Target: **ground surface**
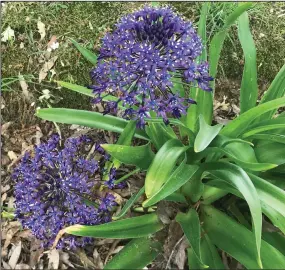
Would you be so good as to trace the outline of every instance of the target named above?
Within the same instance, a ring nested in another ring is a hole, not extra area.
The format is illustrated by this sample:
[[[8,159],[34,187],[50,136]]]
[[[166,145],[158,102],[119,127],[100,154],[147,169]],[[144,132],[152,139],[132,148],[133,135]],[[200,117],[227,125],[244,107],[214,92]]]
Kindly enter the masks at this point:
[[[2,81],[1,114],[2,162],[1,173],[2,179],[1,202],[6,212],[13,208],[13,184],[10,177],[11,170],[24,152],[56,130],[54,124],[37,119],[34,114],[37,107],[47,107],[47,102],[54,107],[62,107],[92,109],[89,99],[57,87],[53,80],[61,80],[84,85],[90,84],[88,71],[92,66],[79,54],[68,39],[72,38],[88,48],[97,51],[100,45],[99,39],[110,29],[120,16],[139,7],[142,3],[101,2],[87,3],[80,2],[76,3],[23,3],[4,3],[1,13],[2,33],[9,27],[14,30],[15,39],[1,43]],[[122,241],[106,240],[98,241],[96,245],[75,252],[67,251],[50,253],[39,248],[39,243],[28,231],[22,230],[19,223],[11,218],[2,218],[2,267],[9,269],[17,265],[17,269],[44,268],[75,269],[99,268],[126,243]],[[250,12],[251,27],[257,49],[258,78],[260,93],[266,90],[272,80],[285,61],[285,3],[265,3],[257,5]],[[235,25],[225,42],[218,73],[215,106],[216,121],[224,123],[239,113],[239,89],[243,66],[242,50],[237,38],[237,30]],[[213,4],[207,27],[209,39],[221,26],[226,16],[232,9],[227,3]],[[181,237],[181,230],[170,225],[169,232],[163,236],[167,238],[164,255],[158,261],[157,267],[165,268],[172,249]],[[67,137],[88,132],[108,142],[115,142],[117,138],[113,134],[93,131],[75,126],[58,125],[63,135]],[[200,3],[170,3],[186,17],[197,23],[199,19]],[[171,263],[174,268],[184,260],[185,241],[181,241]],[[131,189],[120,196],[126,198],[139,187],[143,180],[142,176],[137,176],[131,183]],[[51,52],[46,51],[54,40],[59,42],[59,47]],[[40,72],[45,63],[49,63],[50,67],[46,72]],[[25,78],[19,84],[19,74]]]

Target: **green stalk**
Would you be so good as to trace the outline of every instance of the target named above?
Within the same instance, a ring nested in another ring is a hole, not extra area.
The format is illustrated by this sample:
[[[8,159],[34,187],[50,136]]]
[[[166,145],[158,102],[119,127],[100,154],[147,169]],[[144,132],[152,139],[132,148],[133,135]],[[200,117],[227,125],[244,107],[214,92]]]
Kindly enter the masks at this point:
[[[139,168],[135,169],[135,170],[131,172],[116,180],[114,183],[117,184],[123,181],[129,177],[130,176],[140,171],[140,168]]]

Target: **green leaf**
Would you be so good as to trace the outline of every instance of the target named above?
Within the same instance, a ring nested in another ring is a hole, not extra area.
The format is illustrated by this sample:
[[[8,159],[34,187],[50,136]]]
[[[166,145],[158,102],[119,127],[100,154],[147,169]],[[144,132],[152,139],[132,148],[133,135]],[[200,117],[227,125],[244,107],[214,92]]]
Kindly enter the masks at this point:
[[[73,91],[87,96],[95,98],[94,97],[95,95],[93,94],[91,89],[89,89],[89,88],[74,84],[68,82],[60,81],[55,81],[57,82],[59,86],[66,88]]]
[[[210,43],[209,52],[209,65],[210,63],[209,71],[211,76],[215,78],[217,73],[218,64],[222,49],[224,41],[231,26],[233,25],[240,15],[250,8],[251,8],[252,4],[253,3],[243,3],[243,4],[239,6],[226,18],[225,23],[222,29],[222,30],[215,34]],[[211,85],[213,89],[214,92],[215,89],[215,85],[214,80]]]
[[[262,211],[271,221],[274,225],[275,226],[280,229],[283,233],[284,235],[285,233],[285,216],[281,215],[279,211],[275,210],[274,206],[271,206],[261,201]]]
[[[167,180],[173,169],[179,157],[182,153],[186,151],[187,147],[184,146],[180,141],[175,139],[171,139],[162,146],[157,153],[154,158],[153,162],[152,162],[146,175],[145,184],[146,194],[147,198],[149,198],[156,193]]]
[[[74,40],[70,38],[70,40],[73,44],[79,51],[82,54],[84,58],[94,65],[98,64],[97,63],[97,55],[93,53],[89,50],[83,47],[78,43]]]
[[[244,53],[245,61],[242,80],[241,84],[240,97],[240,112],[241,114],[250,109],[256,106],[257,99],[258,95],[257,74],[256,55],[256,50],[253,38],[251,34],[249,24],[249,20],[247,12],[243,12],[238,19],[238,36]]]
[[[163,246],[157,241],[150,238],[137,238],[139,239],[134,239],[129,242],[114,258],[105,265],[104,269],[142,269],[154,260],[161,251]]]
[[[169,196],[176,191],[188,181],[189,181],[198,169],[198,166],[185,164],[185,162],[182,162],[177,168],[168,178],[162,187],[145,201],[143,203],[143,207],[149,207],[162,200]]]
[[[285,256],[285,236],[280,234],[279,232],[264,232],[263,235],[263,239],[268,243],[274,247],[278,250]]]
[[[269,88],[265,93],[262,98],[260,104],[263,104],[269,101],[272,101],[278,98],[280,98],[284,96],[285,92],[285,63],[274,79]],[[271,119],[276,112],[276,108],[271,108],[273,109],[262,116],[262,120],[269,119]]]
[[[179,120],[177,119],[169,118],[170,125],[171,124],[176,125],[180,127],[183,127],[183,129],[187,134],[189,138],[190,145],[192,145],[194,142],[195,138],[195,134],[188,128]],[[164,123],[163,120],[163,118],[146,118],[145,121],[151,123]]]
[[[257,262],[255,254],[255,242],[253,233],[249,230],[213,207],[209,206],[202,207],[203,212],[202,219],[203,223],[203,227],[210,239],[212,243],[236,259],[248,269],[258,269],[262,266]],[[264,269],[281,269],[285,268],[285,257],[275,248],[263,240],[261,242],[261,258]]]
[[[284,117],[280,117],[278,118],[272,119],[260,122],[257,123],[249,126],[247,130],[242,136],[242,138],[246,138],[260,132],[267,131],[269,130],[283,128],[285,133],[285,119]]]
[[[212,120],[213,108],[213,96],[212,92],[205,91],[195,87],[190,88],[190,98],[193,98],[197,102],[197,106],[190,106],[187,111],[186,122],[187,127],[191,129],[192,131],[196,132],[196,123],[199,115],[201,114],[204,116],[206,123],[211,124]],[[209,8],[210,3],[206,2],[202,6],[198,27],[198,34],[202,40],[203,46],[202,54],[198,58],[198,63],[202,62],[207,61],[207,46],[206,25],[207,15]]]
[[[205,263],[205,264],[209,266],[209,269],[216,269],[220,270],[221,269],[225,269],[225,267],[218,252],[216,248],[211,242],[209,238],[205,232],[202,232],[201,247],[201,255],[202,259]],[[192,248],[188,248],[187,250],[188,258],[188,263],[189,269],[201,269],[201,265],[199,261]]]
[[[129,121],[123,131],[120,135],[116,144],[121,145],[130,145],[135,133],[136,127],[136,121]],[[112,167],[117,168],[119,168],[121,164],[121,162],[113,157],[109,160],[109,161],[105,163],[105,167],[106,171],[110,171],[110,170]],[[108,174],[105,174],[105,176],[103,176],[103,180],[107,180]]]
[[[147,169],[150,165],[155,155],[154,154],[151,149],[150,143],[147,144],[142,146],[129,146],[113,144],[102,144],[101,147],[105,149],[111,156],[118,160],[122,163],[136,166],[143,169]]]
[[[165,143],[169,140],[175,138],[173,139],[177,139],[176,135],[170,132],[166,127],[164,123],[149,123],[147,127],[146,125],[146,132],[149,137],[151,141],[155,146],[155,147],[158,151],[162,146]]]
[[[201,258],[201,246],[200,248],[201,242],[200,244],[201,232],[200,223],[198,214],[195,209],[190,209],[187,214],[181,212],[177,214],[176,219],[176,220],[181,226],[183,230],[183,231],[187,238],[200,264],[200,267],[204,268],[208,268],[208,266],[204,264]]]
[[[204,170],[208,172],[215,177],[223,181],[239,191],[243,196],[245,200],[246,200],[250,210],[253,222],[253,228],[255,237],[257,256],[258,261],[260,262],[260,248],[261,238],[262,218],[262,214],[260,202],[258,194],[251,180],[244,170],[237,166],[233,164],[222,162],[213,162],[211,163],[206,163],[202,166]]]
[[[285,147],[283,143],[272,142],[268,142],[270,143],[263,144],[255,148],[256,158],[257,156],[258,161],[263,162],[273,162],[276,164],[280,165],[285,163]]]
[[[187,201],[185,197],[179,192],[175,192],[171,194],[165,198],[164,199],[164,200],[169,201],[181,203],[187,203]]]
[[[225,267],[219,254],[215,246],[214,246],[205,232],[202,232],[204,235],[201,241],[201,250],[202,260],[204,261],[206,265],[209,265],[209,269],[225,269]]]
[[[277,134],[257,133],[259,134],[255,134],[247,137],[249,138],[247,139],[256,139],[260,140],[276,142],[280,143],[285,144],[285,135]]]
[[[193,248],[189,247],[191,248],[187,248],[188,267],[189,270],[196,269],[201,269],[201,264],[198,259],[195,253],[194,252]]]
[[[218,134],[222,128],[224,126],[220,124],[213,126],[208,125],[205,121],[203,115],[200,115],[199,118],[199,122],[200,126],[199,131],[195,139],[194,146],[194,151],[196,152],[200,152],[204,150],[213,140]]]
[[[252,182],[256,188],[258,195],[261,201],[262,201],[268,205],[274,207],[275,210],[279,212],[285,217],[285,191],[277,187],[265,180],[253,174],[248,173]]]
[[[126,203],[122,209],[117,215],[112,217],[113,220],[117,220],[122,218],[133,205],[140,197],[141,196],[144,194],[145,190],[145,188],[143,187],[137,192],[139,193],[134,194]]]
[[[137,238],[144,237],[154,233],[162,229],[163,225],[157,215],[153,213],[137,217],[128,218],[99,225],[90,226],[84,225],[73,225],[68,227],[64,229],[64,232],[70,234],[78,236],[83,236],[97,238],[105,238],[120,239]]]
[[[253,183],[254,184],[260,200],[262,211],[272,222],[275,226],[279,228],[285,234],[285,225],[284,204],[285,200],[284,199],[284,191],[280,189],[266,181],[250,173],[249,175]],[[205,191],[203,195],[206,199],[206,204],[212,203],[211,196],[221,195],[220,197],[224,196],[229,192],[241,198],[243,198],[240,192],[236,190],[231,186],[219,180],[212,180],[206,183],[212,187],[206,186]],[[214,188],[218,187],[219,189]],[[216,199],[220,198],[218,197]]]
[[[255,119],[266,112],[270,111],[273,109],[285,106],[285,97],[282,97],[262,104],[258,106],[247,111],[232,121],[226,126],[222,129],[221,134],[228,137],[235,138],[240,136],[248,127],[252,122]]]
[[[203,193],[204,189],[204,185],[201,180],[202,174],[203,171],[198,170],[184,186],[182,187],[181,192],[183,193],[185,197],[189,199],[194,203],[198,201],[201,197]]]
[[[259,163],[256,159],[256,162],[248,162],[241,158],[239,156],[225,148],[226,149],[215,147],[209,147],[192,158],[196,159],[194,160],[200,160],[204,158],[205,157],[215,154],[220,153],[228,157],[228,158],[236,163],[242,167],[253,171],[263,171],[267,170],[272,169],[278,166],[277,164],[269,163],[265,162],[263,163]]]
[[[62,108],[49,108],[47,109],[41,109],[37,110],[36,116],[46,120],[62,123],[69,124],[75,124],[94,128],[107,130],[119,133],[123,132],[124,129],[129,121],[109,115],[104,115],[100,113],[81,110],[70,109]],[[136,129],[135,137],[147,140],[149,139],[143,130]]]

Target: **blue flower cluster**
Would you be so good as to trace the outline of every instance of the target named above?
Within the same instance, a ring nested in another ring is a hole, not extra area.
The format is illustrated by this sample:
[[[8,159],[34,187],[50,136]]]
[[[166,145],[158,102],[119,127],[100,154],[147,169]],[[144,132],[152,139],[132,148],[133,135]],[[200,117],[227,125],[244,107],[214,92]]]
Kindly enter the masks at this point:
[[[90,87],[95,95],[93,103],[99,103],[108,95],[116,96],[118,100],[106,102],[105,113],[116,112],[119,102],[125,108],[123,117],[127,119],[136,119],[138,127],[145,128],[145,118],[150,117],[150,112],[155,112],[157,116],[162,117],[165,123],[169,123],[167,114],[172,114],[173,117],[178,118],[185,113],[190,104],[195,103],[193,99],[183,98],[173,90],[174,83],[185,83],[202,89],[206,91],[211,91],[209,83],[212,79],[208,73],[208,64],[204,62],[197,65],[197,58],[202,52],[203,46],[199,37],[190,22],[185,21],[169,8],[157,8],[146,6],[143,9],[122,18],[113,33],[109,33],[104,38],[97,65],[90,73],[93,83]]]
[[[58,135],[53,135],[47,142],[36,146],[32,153],[26,152],[18,166],[15,168],[12,176],[15,181],[16,216],[21,222],[24,228],[30,229],[35,236],[42,241],[43,247],[48,247],[52,245],[57,234],[60,230],[67,226],[77,224],[94,225],[111,221],[111,214],[112,208],[116,205],[115,198],[112,194],[108,193],[103,198],[98,196],[94,191],[95,182],[95,178],[102,178],[102,168],[104,163],[109,157],[99,145],[95,146],[96,151],[88,159],[83,156],[91,140],[85,136],[67,139],[62,147],[60,145],[60,140]],[[57,248],[73,248],[87,244],[92,242],[92,238],[71,236],[65,236],[58,243]],[[110,174],[108,186],[114,187],[114,181],[116,172],[114,168]],[[103,157],[98,160],[98,153]]]

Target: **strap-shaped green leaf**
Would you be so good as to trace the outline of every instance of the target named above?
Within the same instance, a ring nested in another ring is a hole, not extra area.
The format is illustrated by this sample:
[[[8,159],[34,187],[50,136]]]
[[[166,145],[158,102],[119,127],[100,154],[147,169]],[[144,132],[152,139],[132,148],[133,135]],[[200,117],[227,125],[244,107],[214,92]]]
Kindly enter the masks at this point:
[[[204,234],[202,239],[201,242],[201,250],[202,258],[205,263],[205,264],[209,266],[209,269],[225,269],[225,267],[219,254],[216,248],[212,242],[210,240],[207,234],[203,231],[202,234]]]
[[[263,96],[261,100],[260,104],[263,104],[267,102],[284,96],[285,92],[285,63],[274,79],[269,88]],[[272,117],[276,112],[276,108],[272,108],[274,109],[270,111],[263,115],[261,120],[269,119],[273,118]]]
[[[285,135],[278,134],[264,133],[257,133],[259,134],[255,134],[247,137],[249,138],[247,139],[254,139],[268,141],[276,142],[280,143],[285,144]]]
[[[175,139],[171,139],[164,144],[159,150],[155,156],[149,168],[146,176],[145,185],[145,190],[147,198],[152,197],[155,193],[159,191],[162,186],[167,180],[172,172],[173,168],[174,168],[177,161],[181,154],[187,150],[187,148],[180,141]]]
[[[283,97],[270,101],[269,101],[247,111],[232,121],[226,126],[222,129],[221,134],[228,137],[234,138],[238,137],[244,133],[248,127],[252,122],[255,119],[259,116],[267,112],[280,107],[285,106],[285,97]]]
[[[272,206],[275,210],[279,212],[285,217],[285,191],[279,188],[265,180],[253,174],[248,173],[250,174],[248,174],[254,185],[255,186],[258,193],[260,199],[268,205]]]
[[[211,124],[212,120],[213,108],[213,94],[211,93],[195,87],[190,87],[190,98],[194,99],[198,104],[195,106],[190,106],[187,111],[186,124],[188,128],[196,133],[196,127],[197,127],[196,123],[200,114],[204,116],[206,123]],[[200,17],[198,25],[198,35],[201,37],[203,46],[202,54],[198,57],[197,62],[200,63],[207,60],[207,46],[206,25],[206,21],[210,3],[205,1],[202,6]]]
[[[255,134],[260,133],[264,131],[280,129],[280,128],[284,129],[284,133],[285,131],[285,118],[283,117],[279,117],[277,118],[276,118],[260,122],[257,123],[249,126],[245,132],[242,136],[242,138],[246,138]]]
[[[129,121],[125,127],[123,131],[120,135],[116,144],[123,145],[130,145],[135,133],[136,127],[136,122],[134,121]],[[107,162],[105,164],[104,170],[105,168],[108,173],[112,167],[117,168],[119,168],[121,164],[121,162],[117,159],[113,157],[111,157],[111,159]],[[108,180],[108,175],[107,173],[103,176],[103,180]]]
[[[249,230],[213,207],[209,206],[202,207],[203,216],[202,214],[203,227],[210,239],[212,243],[236,259],[248,269],[257,269],[261,268],[261,264],[257,262],[255,254],[255,247],[256,245],[253,233]],[[263,240],[261,242],[261,258],[264,269],[281,269],[285,268],[285,256],[281,254],[278,250]]]
[[[114,144],[102,144],[101,147],[105,149],[111,156],[118,160],[122,163],[136,166],[143,169],[147,169],[150,165],[155,155],[154,154],[151,149],[150,143],[147,144],[142,146],[130,146]]]
[[[285,202],[284,197],[284,191],[270,183],[252,174],[249,174],[250,177],[255,186],[257,192],[260,200],[262,211],[272,222],[278,228],[285,234],[285,219],[284,206]],[[212,180],[206,183],[212,187],[206,186],[204,196],[207,204],[211,202],[211,196],[215,195],[220,193],[221,197],[226,195],[229,192],[241,198],[243,198],[242,194],[236,189],[232,186],[225,182],[220,180]],[[212,189],[214,189],[215,193],[211,193]],[[215,188],[218,187],[218,189]]]
[[[112,217],[113,220],[117,220],[122,218],[132,206],[139,198],[139,197],[143,195],[145,191],[145,189],[143,186],[141,189],[128,200],[122,209],[117,215]]]
[[[255,249],[257,253],[257,259],[261,267],[260,254],[261,233],[262,223],[262,214],[260,202],[258,194],[251,180],[244,170],[237,166],[233,164],[222,162],[213,162],[211,163],[206,163],[201,166],[203,170],[208,172],[218,179],[225,181],[225,183],[231,186],[239,191],[247,202],[251,213],[253,224],[253,229],[255,236],[255,241],[256,245]]]
[[[201,247],[201,256],[204,263],[209,266],[209,269],[216,269],[220,270],[221,269],[225,269],[225,267],[219,254],[216,248],[211,242],[209,238],[205,232],[202,232]],[[199,261],[192,248],[188,248],[187,251],[188,260],[188,264],[189,270],[196,269],[200,269],[201,267],[201,263],[200,265]]]
[[[143,269],[147,265],[153,261],[162,250],[162,245],[157,241],[153,239],[149,238],[137,238],[139,239],[134,239],[129,242],[114,258],[105,265],[104,269]]]
[[[249,20],[247,12],[243,12],[238,19],[238,36],[244,53],[245,61],[242,80],[241,84],[240,95],[240,112],[241,114],[250,109],[256,106],[257,99],[258,95],[257,74],[256,54],[256,50],[253,38],[250,31],[249,24]]]
[[[271,245],[273,246],[278,250],[285,256],[285,236],[280,234],[279,232],[264,232],[263,235],[263,239]]]
[[[263,163],[259,163],[256,159],[256,162],[247,162],[237,156],[228,150],[224,148],[212,147],[208,147],[208,148],[198,154],[194,157],[196,160],[200,160],[203,158],[213,154],[220,153],[235,162],[242,167],[253,171],[263,171],[272,169],[278,166],[277,164],[269,163],[268,161]]]
[[[200,222],[198,214],[195,209],[191,208],[187,213],[181,213],[183,212],[178,213],[176,217],[176,221],[180,224],[183,230],[183,231],[187,238],[193,250],[193,251],[197,258],[200,264],[200,267],[205,268],[209,267],[202,261],[201,254],[201,242],[200,244],[201,238],[201,233]]]
[[[108,238],[119,239],[138,238],[147,236],[156,232],[162,229],[163,225],[157,215],[154,213],[136,217],[134,217],[98,225],[89,226],[85,225],[73,225],[63,229],[64,233],[72,234],[79,236],[84,236],[96,238]]]
[[[164,123],[149,123],[147,127],[146,125],[146,132],[149,137],[151,141],[154,145],[157,150],[159,150],[162,146],[165,143],[169,140],[175,138],[177,139],[177,137],[171,128],[172,132],[167,129]]]
[[[70,40],[73,44],[83,56],[84,58],[94,65],[98,64],[97,63],[97,55],[93,53],[89,50],[83,47],[78,43],[74,40],[70,38]]]
[[[169,201],[183,203],[187,203],[187,201],[184,195],[182,194],[178,191],[179,192],[175,192],[171,194],[165,198],[164,199],[164,200]]]
[[[204,150],[214,139],[219,133],[223,126],[223,125],[220,124],[213,126],[208,125],[205,121],[203,115],[199,115],[199,131],[195,139],[194,146],[194,151],[196,152],[200,152]]]
[[[174,171],[168,178],[162,187],[155,193],[149,198],[145,201],[144,201],[142,206],[147,207],[151,206],[160,201],[164,199],[176,191],[188,181],[189,181],[198,169],[198,165],[189,165],[184,163],[186,162],[182,162]]]
[[[233,25],[240,15],[250,8],[252,7],[252,3],[244,3],[239,6],[227,17],[224,25],[222,29],[222,30],[215,34],[210,43],[209,53],[210,75],[215,78],[217,73],[218,64],[222,49],[224,41],[231,26]],[[213,91],[215,90],[215,85],[214,80],[211,85],[212,85]]]
[[[279,211],[275,210],[274,206],[271,206],[267,204],[262,201],[261,200],[262,211],[271,221],[274,225],[275,226],[280,229],[280,230],[284,235],[285,233],[285,216],[282,215]]]
[[[43,119],[60,123],[81,125],[94,128],[107,130],[119,133],[123,132],[124,129],[129,121],[109,115],[104,115],[100,113],[81,110],[70,109],[62,108],[49,108],[47,109],[38,109],[36,115]],[[143,130],[136,129],[135,137],[147,140],[149,139]]]
[[[90,97],[94,97],[95,96],[92,92],[92,90],[86,87],[80,85],[74,84],[68,82],[60,81],[55,81],[57,82],[59,86],[66,88],[73,91]],[[116,98],[113,99],[117,100]]]
[[[183,124],[180,120],[171,118],[169,120],[170,124],[176,125],[180,127],[183,127],[183,131],[187,133],[189,139],[189,143],[190,145],[194,145],[195,135],[190,129]],[[163,120],[163,118],[158,118],[159,117],[155,118],[146,118],[145,121],[151,123],[164,123]]]
[[[262,144],[260,146],[258,145],[255,149],[256,156],[259,162],[273,162],[276,164],[280,165],[285,163],[285,147],[283,143],[273,142],[270,142]]]

